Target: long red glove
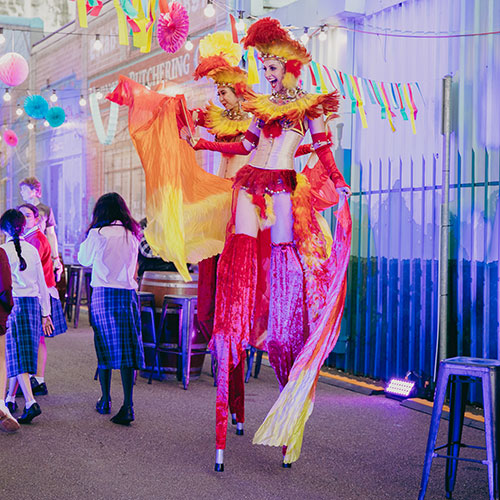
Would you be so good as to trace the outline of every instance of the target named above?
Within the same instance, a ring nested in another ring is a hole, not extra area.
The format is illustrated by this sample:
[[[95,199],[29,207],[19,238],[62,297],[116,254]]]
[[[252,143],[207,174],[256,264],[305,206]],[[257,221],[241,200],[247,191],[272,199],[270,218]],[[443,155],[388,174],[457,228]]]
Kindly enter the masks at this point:
[[[312,147],[312,144],[307,144],[303,145],[300,145],[295,154],[295,157],[299,157],[304,155],[312,153],[314,151]]]
[[[337,167],[332,153],[330,147],[331,143],[328,139],[326,133],[318,133],[312,135],[313,145],[315,151],[328,174],[334,183],[336,188],[348,187],[342,175]]]
[[[194,146],[194,150],[208,150],[220,152],[224,154],[235,155],[235,154],[247,156],[251,151],[245,148],[242,142],[218,142],[210,141],[200,138]],[[258,136],[247,130],[244,137],[250,143],[255,146],[259,140]]]

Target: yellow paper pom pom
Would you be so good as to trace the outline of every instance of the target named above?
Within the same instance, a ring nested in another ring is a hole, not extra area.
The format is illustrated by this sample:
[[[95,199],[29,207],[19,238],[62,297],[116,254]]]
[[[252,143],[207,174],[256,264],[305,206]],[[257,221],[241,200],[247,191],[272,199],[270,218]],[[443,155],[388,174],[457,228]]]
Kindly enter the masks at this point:
[[[233,42],[232,33],[224,31],[220,31],[208,35],[201,39],[199,46],[200,57],[221,56],[232,66],[237,66],[241,60],[242,54],[242,49],[240,45]]]

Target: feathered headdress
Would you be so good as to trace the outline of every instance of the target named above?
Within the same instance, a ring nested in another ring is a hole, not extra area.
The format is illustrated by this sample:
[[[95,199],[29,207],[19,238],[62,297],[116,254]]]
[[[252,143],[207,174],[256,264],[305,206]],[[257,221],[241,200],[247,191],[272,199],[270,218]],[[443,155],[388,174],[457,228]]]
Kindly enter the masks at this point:
[[[240,45],[233,42],[232,33],[220,31],[206,36],[200,40],[199,49],[200,56],[199,63],[194,73],[195,80],[205,77],[211,78],[218,86],[229,86],[235,91],[236,95],[242,95],[247,87],[247,73],[238,67],[242,54],[242,50]]]
[[[248,30],[247,34],[242,41],[246,50],[249,47],[255,47],[260,54],[260,58],[264,60],[272,58],[281,61],[285,66],[285,75],[282,83],[285,88],[291,89],[296,87],[302,66],[309,63],[312,58],[305,47],[298,41],[293,39],[290,35],[289,31],[282,27],[278,20],[267,17],[259,20],[251,25]]]

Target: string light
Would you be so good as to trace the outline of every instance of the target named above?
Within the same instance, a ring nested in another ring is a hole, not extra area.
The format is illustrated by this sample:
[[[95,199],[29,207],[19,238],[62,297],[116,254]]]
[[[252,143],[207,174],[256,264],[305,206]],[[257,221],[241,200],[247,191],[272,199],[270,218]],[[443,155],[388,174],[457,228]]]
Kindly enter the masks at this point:
[[[93,45],[93,49],[97,51],[99,51],[101,50],[103,45],[101,40],[100,39],[100,35],[98,34],[96,34],[96,37]]]
[[[99,89],[100,88],[97,88],[96,95],[97,100],[101,100],[103,98],[103,94],[102,93]]]
[[[238,20],[236,23],[236,27],[237,31],[241,32],[245,31],[245,23],[243,17],[243,11],[239,11]]]
[[[326,26],[322,25],[320,31],[318,38],[321,41],[326,41],[327,39]]]
[[[52,95],[50,97],[50,101],[54,103],[58,101],[58,97],[55,89],[53,89]]]
[[[11,96],[9,92],[9,90],[7,87],[5,90],[5,95],[4,93],[3,99],[5,102],[9,102],[11,100]]]
[[[193,44],[189,36],[188,35],[185,45],[185,50],[190,51],[193,49]]]
[[[308,31],[309,29],[308,27],[304,27],[304,32],[301,36],[300,39],[303,45],[305,45],[308,43],[309,39]]]
[[[213,0],[207,0],[207,4],[205,8],[204,9],[204,15],[209,18],[214,16],[215,14],[215,9],[213,5]]]
[[[6,41],[5,37],[3,33],[4,29],[3,27],[0,27],[0,45],[2,45]]]
[[[17,104],[16,115],[20,117],[21,116],[23,115],[23,109],[19,106],[21,105]]]
[[[81,107],[85,107],[87,103],[87,102],[83,95],[80,96],[79,104]]]
[[[34,125],[29,119],[27,126],[27,127],[29,130],[33,130],[34,129]]]
[[[49,123],[46,119],[43,124],[44,124],[45,127],[49,127]]]

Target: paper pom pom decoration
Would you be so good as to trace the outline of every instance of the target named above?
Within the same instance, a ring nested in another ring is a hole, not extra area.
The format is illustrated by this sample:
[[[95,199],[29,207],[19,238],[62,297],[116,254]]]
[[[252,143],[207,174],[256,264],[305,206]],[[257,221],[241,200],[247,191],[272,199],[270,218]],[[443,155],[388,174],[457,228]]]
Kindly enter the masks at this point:
[[[45,118],[49,108],[47,101],[40,95],[35,95],[27,96],[24,102],[24,109],[27,114],[31,117],[37,119],[41,119]]]
[[[60,107],[53,107],[48,110],[48,111],[45,117],[51,127],[58,127],[64,123],[65,119],[65,114],[64,110]]]
[[[175,53],[185,42],[187,38],[189,30],[189,17],[186,8],[179,3],[174,1],[168,7],[168,11],[160,14],[158,18],[157,35],[159,44],[162,49],[169,53]]]
[[[16,134],[13,130],[8,129],[4,131],[3,137],[7,145],[14,147],[16,146],[18,142],[18,138]]]
[[[19,85],[25,81],[29,72],[29,67],[27,62],[23,56],[14,52],[4,54],[0,59],[0,80],[8,86],[11,87]]]

